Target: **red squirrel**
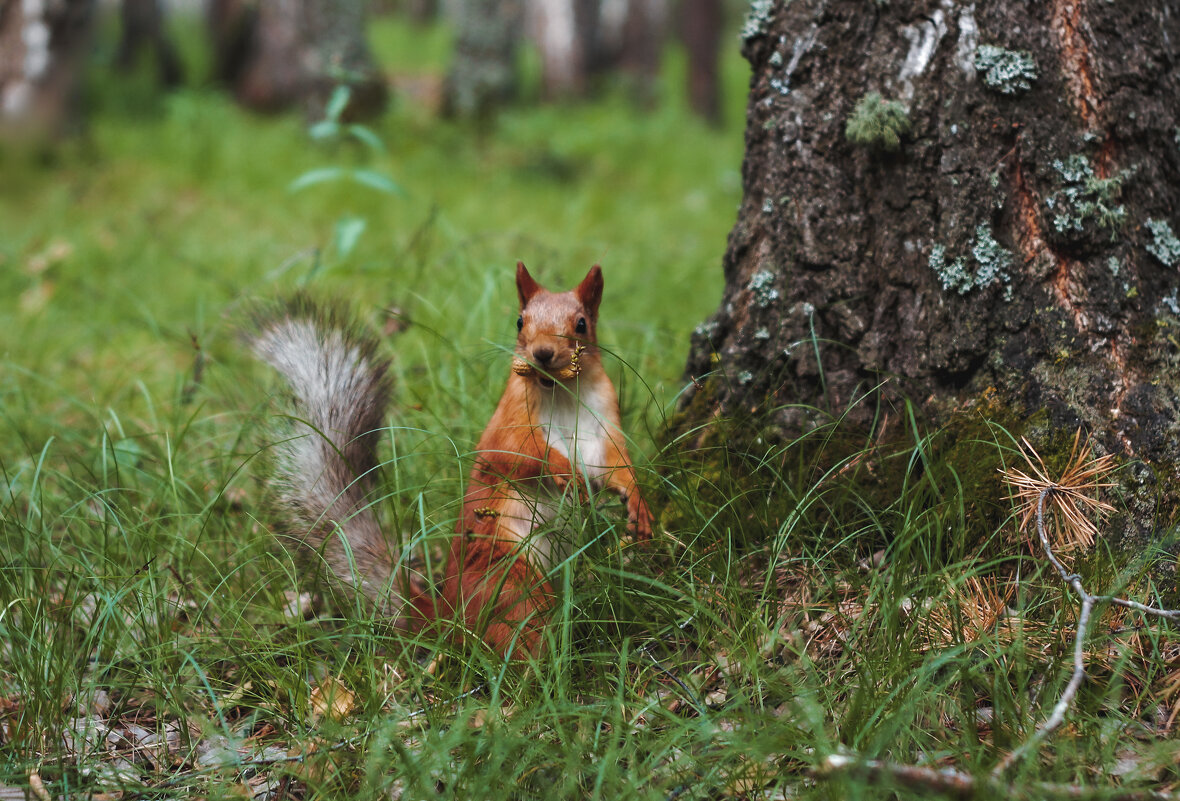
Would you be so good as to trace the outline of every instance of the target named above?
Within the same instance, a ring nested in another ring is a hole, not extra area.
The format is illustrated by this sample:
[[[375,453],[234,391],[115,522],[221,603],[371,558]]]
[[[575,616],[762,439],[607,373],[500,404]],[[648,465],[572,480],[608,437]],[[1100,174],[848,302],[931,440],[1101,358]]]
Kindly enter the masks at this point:
[[[604,280],[597,264],[571,292],[548,293],[519,262],[515,276],[520,306],[515,354],[506,389],[480,439],[443,578],[433,593],[412,577],[382,534],[365,498],[377,460],[374,448],[389,398],[388,360],[379,356],[376,342],[349,325],[340,313],[326,313],[304,298],[290,304],[279,314],[258,319],[249,341],[256,355],[281,373],[294,392],[294,414],[283,418],[292,429],[276,446],[271,478],[284,531],[322,555],[337,585],[358,591],[402,628],[417,629],[437,619],[452,620],[506,658],[537,656],[554,595],[545,574],[564,554],[552,525],[563,504],[587,500],[592,489],[610,488],[626,502],[629,532],[640,541],[651,537],[651,515],[639,491],[621,430],[616,390],[603,368],[597,342],[597,321]]]

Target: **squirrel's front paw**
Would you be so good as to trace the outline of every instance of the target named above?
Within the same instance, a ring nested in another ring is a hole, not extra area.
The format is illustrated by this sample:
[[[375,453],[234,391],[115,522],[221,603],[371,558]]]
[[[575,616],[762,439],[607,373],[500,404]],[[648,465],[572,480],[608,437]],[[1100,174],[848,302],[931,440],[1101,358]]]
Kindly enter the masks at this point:
[[[628,527],[629,533],[635,537],[637,541],[650,540],[652,535],[652,516],[646,504],[638,492],[634,492],[628,499],[627,505],[629,522]]]
[[[588,487],[580,475],[571,476],[567,474],[555,474],[551,476],[554,486],[560,494],[570,493],[576,500],[580,504],[587,504],[591,498]]]

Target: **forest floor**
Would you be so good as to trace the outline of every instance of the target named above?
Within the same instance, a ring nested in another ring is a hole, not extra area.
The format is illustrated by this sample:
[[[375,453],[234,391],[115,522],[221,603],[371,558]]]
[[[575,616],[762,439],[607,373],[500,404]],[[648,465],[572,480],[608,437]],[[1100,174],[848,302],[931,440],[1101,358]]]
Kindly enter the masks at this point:
[[[688,115],[681,98],[682,57],[672,52],[658,109],[639,113],[615,90],[590,103],[512,107],[487,132],[432,117],[428,95],[447,64],[448,34],[380,19],[371,33],[378,56],[402,86],[425,87],[425,99],[402,96],[363,139],[314,141],[299,117],[257,118],[206,86],[160,94],[148,75],[112,76],[108,35],[95,58],[88,129],[82,139],[36,157],[0,150],[0,791],[24,787],[36,797],[372,798],[896,798],[918,793],[1023,797],[1172,789],[1180,783],[1180,650],[1167,629],[1100,605],[1082,646],[1089,676],[1061,729],[989,784],[939,787],[864,759],[986,776],[1033,733],[1065,690],[1073,665],[1077,603],[1041,555],[1014,502],[972,497],[946,452],[973,448],[994,484],[998,467],[1029,469],[1004,427],[982,418],[973,433],[924,430],[915,420],[881,422],[888,435],[852,441],[837,419],[787,444],[761,438],[756,421],[718,421],[716,431],[669,436],[690,332],[713,311],[722,288],[721,259],[740,195],[745,67],[732,46],[726,56],[726,127],[712,131]],[[347,299],[388,342],[397,382],[376,508],[386,530],[435,557],[452,530],[470,452],[506,381],[517,311],[512,269],[519,258],[550,288],[569,288],[597,261],[607,277],[600,325],[641,476],[660,525],[650,549],[619,541],[624,518],[616,503],[585,510],[576,525],[583,551],[551,574],[562,599],[540,661],[513,668],[474,648],[400,636],[358,610],[330,610],[318,602],[313,581],[272,533],[258,480],[275,380],[246,356],[236,334],[253,303],[295,291]],[[1095,547],[1062,552],[1091,589],[1153,597],[1142,576],[1107,553],[1100,535]],[[189,66],[201,74],[201,41],[182,37]]]

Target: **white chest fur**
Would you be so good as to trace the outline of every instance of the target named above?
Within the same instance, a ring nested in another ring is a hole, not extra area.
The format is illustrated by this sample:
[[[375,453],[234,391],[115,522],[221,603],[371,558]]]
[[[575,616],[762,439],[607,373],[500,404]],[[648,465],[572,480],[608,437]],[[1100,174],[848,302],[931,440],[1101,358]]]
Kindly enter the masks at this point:
[[[583,386],[576,392],[567,390],[560,386],[545,395],[540,406],[540,417],[538,421],[549,446],[562,454],[590,480],[600,479],[607,469],[607,445],[618,433],[612,421],[614,402],[613,391],[608,385],[604,391]]]

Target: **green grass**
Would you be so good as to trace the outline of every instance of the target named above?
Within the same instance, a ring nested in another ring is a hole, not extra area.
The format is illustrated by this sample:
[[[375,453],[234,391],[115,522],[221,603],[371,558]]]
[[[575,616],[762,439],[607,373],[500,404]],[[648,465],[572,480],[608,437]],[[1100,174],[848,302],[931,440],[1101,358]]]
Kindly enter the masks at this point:
[[[895,798],[908,792],[855,776],[813,782],[808,771],[836,750],[984,773],[1031,731],[1065,684],[1075,607],[1015,534],[1009,508],[970,495],[1014,449],[1002,427],[984,425],[972,436],[910,428],[877,447],[832,423],[789,443],[758,442],[755,429],[664,442],[662,423],[677,399],[689,331],[714,308],[722,286],[720,260],[739,196],[742,64],[729,53],[730,127],[713,133],[690,118],[676,99],[646,117],[615,96],[582,105],[510,109],[486,138],[400,103],[375,128],[387,152],[311,143],[300,119],[251,117],[214,92],[194,87],[164,99],[98,71],[89,143],[65,147],[50,163],[0,153],[0,782],[24,786],[35,772],[55,795],[124,791],[129,796],[466,798]],[[386,528],[435,560],[452,528],[469,453],[503,386],[516,316],[512,266],[520,257],[543,282],[565,289],[598,260],[607,274],[602,324],[646,486],[663,529],[651,551],[618,546],[621,512],[613,503],[578,517],[584,554],[554,570],[562,601],[538,664],[510,669],[479,649],[399,636],[358,609],[286,611],[315,582],[272,535],[258,482],[273,378],[249,361],[235,335],[248,303],[303,288],[349,299],[376,328],[395,305],[411,325],[388,340],[398,384],[375,505]],[[1134,787],[1177,781],[1174,743],[1132,735],[1151,730],[1174,657],[1155,629],[1114,631],[1104,624],[1091,636],[1092,676],[1068,727],[1015,778],[1111,786],[1113,765],[1132,765],[1117,782]],[[385,21],[373,33],[391,69],[445,64],[445,31],[418,35]],[[360,165],[393,177],[404,196],[341,183],[287,190],[306,169]],[[989,581],[1003,589],[1018,571],[1022,580],[1006,604],[1022,610],[1005,624],[975,624]],[[348,688],[354,708],[339,719],[314,713],[312,694],[333,685]],[[1126,584],[1105,553],[1082,564],[1092,590]],[[363,218],[366,230],[345,257],[332,244],[342,217]],[[233,764],[237,752],[279,761],[242,770]]]

